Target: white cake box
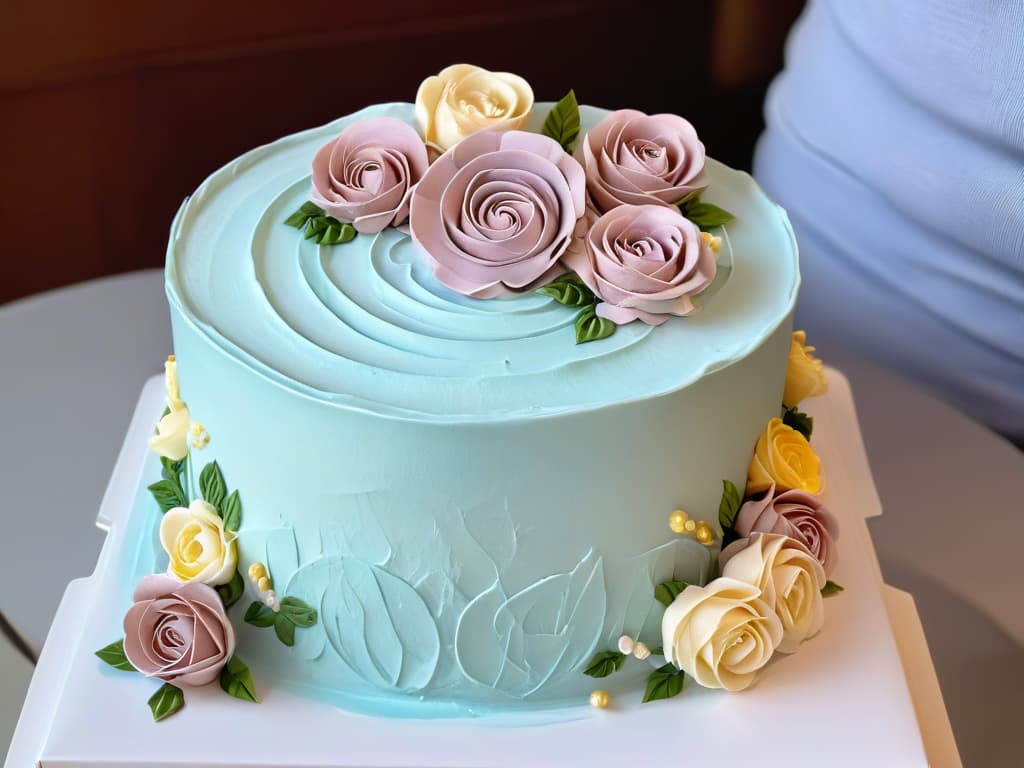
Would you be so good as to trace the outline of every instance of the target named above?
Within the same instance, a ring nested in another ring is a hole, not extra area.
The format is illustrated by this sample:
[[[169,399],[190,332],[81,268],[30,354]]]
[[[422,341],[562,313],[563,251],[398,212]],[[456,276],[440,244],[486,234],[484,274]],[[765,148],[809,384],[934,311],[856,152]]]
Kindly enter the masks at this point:
[[[826,628],[793,656],[776,656],[752,689],[736,694],[702,689],[690,680],[680,697],[641,705],[642,690],[617,690],[613,677],[594,684],[612,690],[613,705],[605,711],[582,706],[549,717],[410,720],[368,717],[343,711],[261,685],[258,668],[253,671],[261,702],[257,705],[227,697],[216,685],[188,690],[186,708],[162,723],[153,723],[146,701],[156,688],[152,680],[107,669],[92,653],[118,636],[123,608],[114,599],[126,570],[125,524],[143,485],[147,454],[146,439],[163,406],[163,377],[155,377],[145,386],[99,513],[98,524],[109,532],[93,576],[70,583],[57,613],[30,688],[7,761],[6,768],[87,768],[155,765],[161,768],[307,766],[330,768],[496,766],[680,766],[700,763],[803,766],[842,765],[959,766],[959,758],[912,599],[883,584],[865,520],[882,513],[861,441],[847,381],[829,369],[830,393],[806,403],[815,420],[814,445],[828,477],[826,501],[841,523],[841,558],[834,577],[846,590],[826,601]]]

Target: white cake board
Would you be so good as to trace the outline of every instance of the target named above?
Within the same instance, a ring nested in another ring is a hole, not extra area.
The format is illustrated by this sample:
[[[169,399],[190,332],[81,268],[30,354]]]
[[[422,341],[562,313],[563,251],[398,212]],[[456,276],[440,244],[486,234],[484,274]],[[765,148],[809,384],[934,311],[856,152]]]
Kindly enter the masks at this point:
[[[490,719],[410,720],[365,717],[296,697],[255,681],[263,702],[256,705],[229,698],[215,685],[187,692],[186,709],[161,723],[154,723],[145,702],[155,689],[153,681],[104,668],[92,653],[119,635],[122,608],[112,600],[122,568],[123,530],[146,469],[153,470],[145,443],[163,406],[163,377],[154,377],[145,386],[99,513],[98,524],[109,532],[93,576],[71,582],[58,610],[28,694],[6,764],[7,768],[87,768],[155,765],[161,768],[307,766],[328,768],[498,766],[684,766],[704,763],[803,766],[840,765],[961,765],[912,598],[883,585],[865,520],[882,513],[864,452],[847,380],[829,369],[830,393],[806,404],[815,418],[814,442],[828,479],[827,503],[841,522],[841,559],[833,578],[847,589],[826,601],[826,628],[794,655],[774,658],[754,688],[739,694],[705,690],[691,683],[677,699],[640,705],[641,691],[615,692],[614,677],[594,684],[614,691],[612,708],[601,711],[582,706],[571,719],[545,724],[497,724]]]

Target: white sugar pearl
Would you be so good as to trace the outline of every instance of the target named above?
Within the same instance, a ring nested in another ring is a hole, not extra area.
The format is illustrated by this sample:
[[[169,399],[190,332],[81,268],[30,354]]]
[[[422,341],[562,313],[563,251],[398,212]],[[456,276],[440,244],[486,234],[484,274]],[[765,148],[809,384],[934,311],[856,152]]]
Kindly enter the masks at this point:
[[[631,636],[623,634],[618,641],[618,648],[621,653],[627,655],[632,654],[634,647],[634,641]]]
[[[647,659],[651,654],[650,649],[642,642],[636,642],[632,651],[635,658],[642,661]]]

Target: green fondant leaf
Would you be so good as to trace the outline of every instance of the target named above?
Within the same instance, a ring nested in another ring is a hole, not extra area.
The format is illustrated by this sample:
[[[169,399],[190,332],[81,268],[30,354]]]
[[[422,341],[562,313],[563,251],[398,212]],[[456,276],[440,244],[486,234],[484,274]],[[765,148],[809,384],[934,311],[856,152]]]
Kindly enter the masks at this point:
[[[288,225],[300,229],[304,228],[307,220],[313,217],[324,215],[324,211],[310,201],[306,201],[292,214],[284,221]]]
[[[245,612],[243,620],[249,624],[258,627],[267,627],[272,626],[275,622],[276,615],[273,610],[260,601],[254,601]]]
[[[222,670],[219,681],[222,689],[229,694],[237,698],[256,703],[257,699],[251,674],[247,666],[237,656],[233,656]]]
[[[599,678],[606,677],[619,670],[623,665],[626,658],[625,654],[618,651],[603,651],[595,654],[592,658],[588,665],[584,670],[584,674],[592,677]]]
[[[680,581],[667,581],[656,586],[654,592],[654,597],[661,603],[667,607],[671,605],[677,596],[689,586],[686,582]]]
[[[237,532],[240,528],[242,512],[242,506],[239,495],[237,490],[231,492],[224,501],[221,511],[225,529],[229,531]]]
[[[674,205],[682,209],[684,213],[687,206],[693,202],[697,202],[705,188],[703,187],[689,193],[672,205]]]
[[[643,703],[663,699],[671,698],[679,694],[684,689],[685,673],[669,662],[652,672],[649,676],[644,696]]]
[[[285,220],[285,224],[303,230],[305,239],[311,239],[318,244],[331,245],[349,242],[358,234],[354,227],[349,223],[344,223],[328,215],[316,205],[308,201]]]
[[[538,293],[554,298],[560,304],[576,307],[584,307],[595,303],[595,297],[593,293],[575,273],[568,273],[537,289]]]
[[[311,627],[316,624],[318,619],[317,610],[309,605],[299,598],[291,596],[286,596],[280,600],[280,614],[285,615],[296,627],[305,628]]]
[[[682,214],[704,231],[726,224],[735,218],[733,214],[713,204],[703,202],[697,197],[686,203],[681,210]]]
[[[154,721],[159,722],[180,710],[184,705],[184,694],[181,689],[169,683],[166,683],[153,694],[148,701]]]
[[[290,647],[294,646],[295,638],[295,624],[286,616],[282,612],[275,615],[274,628],[275,632],[279,640],[285,645]]]
[[[724,533],[733,530],[735,525],[735,521],[742,502],[742,496],[736,486],[730,480],[723,480],[723,493],[720,501],[719,512],[719,521]]]
[[[579,107],[574,91],[570,90],[562,99],[553,106],[544,122],[541,133],[557,141],[565,151],[571,153],[574,144],[580,132],[580,122]]]
[[[214,461],[206,465],[200,474],[199,483],[200,492],[204,500],[217,509],[218,513],[223,517],[223,511],[222,507],[227,491],[226,484],[218,463]]]
[[[794,407],[783,410],[783,423],[788,426],[799,432],[809,441],[813,430],[813,418]]]
[[[596,305],[590,305],[581,310],[575,323],[576,344],[584,343],[609,337],[615,332],[616,327],[615,322],[596,316]]]
[[[844,591],[844,587],[830,580],[827,580],[825,586],[821,589],[821,594],[826,597],[836,594],[840,592]]]
[[[221,598],[225,608],[229,608],[233,605],[240,599],[244,592],[244,582],[242,577],[237,569],[228,584],[216,586],[216,590]]]
[[[107,664],[119,670],[132,672],[136,671],[134,667],[127,658],[124,649],[124,640],[120,639],[96,651],[95,655]]]
[[[181,475],[185,464],[185,460],[174,461],[166,457],[160,457],[162,468],[162,478],[175,481],[180,484]]]
[[[176,480],[164,479],[148,486],[148,489],[159,506],[161,511],[165,513],[171,509],[178,507],[187,507],[188,503],[183,490],[180,485]]]

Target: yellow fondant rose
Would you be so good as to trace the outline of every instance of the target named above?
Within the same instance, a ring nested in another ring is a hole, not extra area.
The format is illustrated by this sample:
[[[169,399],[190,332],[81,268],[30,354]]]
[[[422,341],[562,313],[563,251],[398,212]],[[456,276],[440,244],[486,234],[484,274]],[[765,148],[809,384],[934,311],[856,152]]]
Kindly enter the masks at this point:
[[[483,129],[509,130],[522,128],[528,119],[534,98],[530,85],[523,78],[510,73],[492,72],[470,64],[456,64],[446,68],[437,75],[429,77],[422,82],[417,92],[415,110],[417,121],[427,143],[443,151],[454,145],[470,134]]]
[[[806,331],[793,331],[782,404],[789,408],[795,407],[805,398],[824,394],[829,387],[824,371],[823,362],[813,355],[815,348],[806,344]]]
[[[749,583],[761,589],[761,598],[772,607],[782,624],[783,634],[777,650],[783,653],[794,653],[803,641],[820,631],[824,621],[824,611],[821,590],[826,584],[825,572],[820,562],[799,542],[785,535],[758,533],[747,539],[734,542],[721,552],[722,575]]]
[[[180,398],[175,356],[170,356],[165,363],[165,373],[166,399],[168,411],[160,420],[157,426],[157,434],[149,439],[150,448],[159,455],[178,462],[187,455],[190,424],[189,410]]]
[[[820,493],[823,483],[819,459],[803,435],[782,422],[781,418],[772,418],[758,440],[753,458],[749,466],[746,490],[747,495],[763,492],[775,484],[777,493],[796,488],[814,494]]]
[[[183,582],[200,582],[210,585],[224,584],[231,580],[237,567],[237,534],[225,529],[223,521],[212,505],[200,499],[191,502],[188,508],[179,507],[169,510],[163,517],[160,528],[160,542],[170,558],[167,574]]]
[[[690,585],[680,593],[664,613],[662,624],[664,654],[667,660],[690,675],[702,686],[736,691],[745,689],[754,681],[756,674],[770,659],[783,634],[781,622],[772,609],[760,596],[760,589],[747,582],[721,576],[703,587]]]

